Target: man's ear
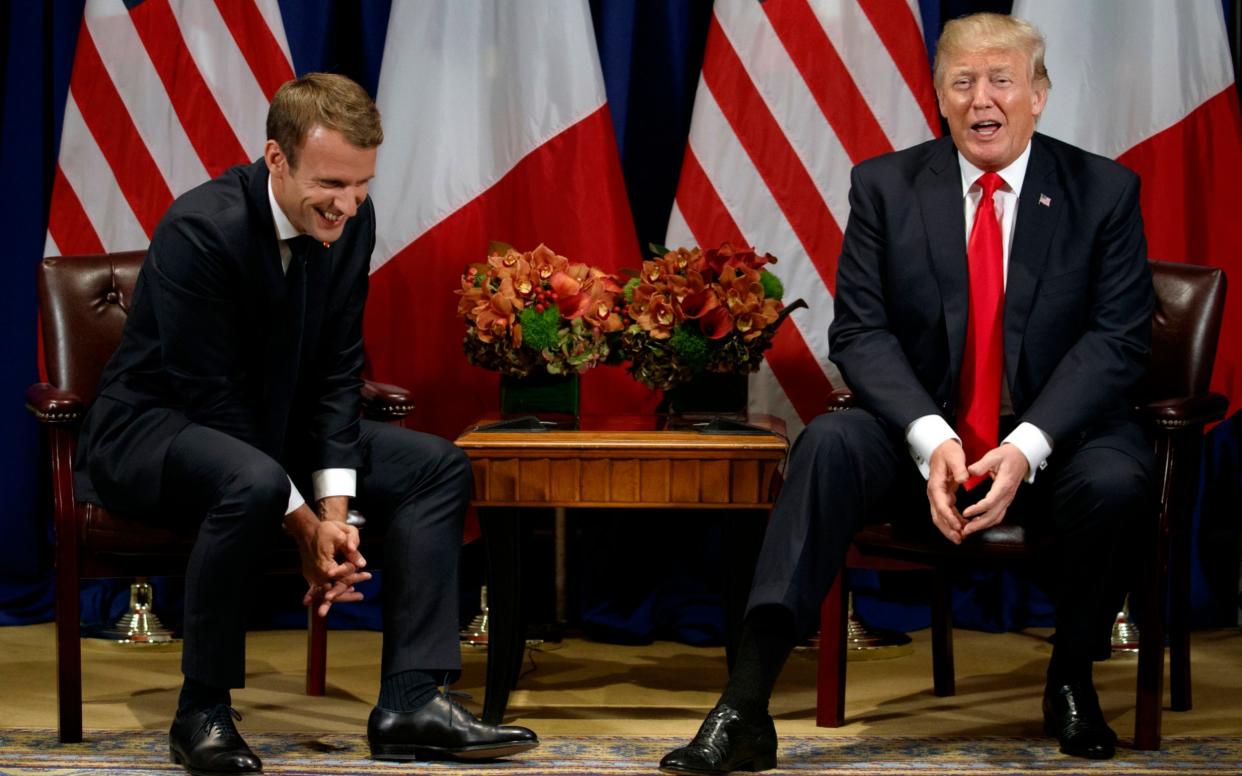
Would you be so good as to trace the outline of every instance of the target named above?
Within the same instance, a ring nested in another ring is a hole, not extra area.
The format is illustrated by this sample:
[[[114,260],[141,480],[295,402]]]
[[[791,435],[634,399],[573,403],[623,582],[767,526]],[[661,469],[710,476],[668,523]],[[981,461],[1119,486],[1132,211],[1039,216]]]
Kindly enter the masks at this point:
[[[288,160],[278,143],[273,139],[268,139],[265,144],[263,156],[270,175],[277,176],[282,176],[288,171]]]

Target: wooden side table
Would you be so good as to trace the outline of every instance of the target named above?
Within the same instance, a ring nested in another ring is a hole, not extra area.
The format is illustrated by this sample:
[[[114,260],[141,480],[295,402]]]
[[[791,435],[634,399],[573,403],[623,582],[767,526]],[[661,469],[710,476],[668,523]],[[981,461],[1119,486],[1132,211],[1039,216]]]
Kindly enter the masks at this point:
[[[467,429],[455,442],[470,456],[474,478],[474,498],[488,552],[489,650],[483,719],[493,725],[502,721],[512,687],[516,683],[524,652],[524,627],[520,613],[520,509],[562,507],[692,509],[732,510],[732,518],[725,533],[724,581],[727,648],[730,665],[766,521],[774,496],[773,487],[787,450],[783,422],[763,415],[749,420],[770,433],[660,429],[658,418],[584,418],[574,430],[510,431],[486,430],[486,421]]]

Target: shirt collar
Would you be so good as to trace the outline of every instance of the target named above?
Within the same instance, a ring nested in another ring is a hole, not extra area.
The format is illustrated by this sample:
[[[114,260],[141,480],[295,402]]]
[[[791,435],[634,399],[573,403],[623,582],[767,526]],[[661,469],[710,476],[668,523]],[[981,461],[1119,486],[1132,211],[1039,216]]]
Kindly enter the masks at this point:
[[[1028,140],[1026,147],[1022,153],[1009,166],[997,172],[1009,189],[1016,194],[1020,192],[1028,166],[1032,143]],[[961,171],[963,196],[967,194],[972,186],[985,172],[969,163],[959,150],[958,154],[959,166]]]
[[[278,240],[284,241],[302,234],[292,223],[279,205],[275,197],[270,174],[267,187],[269,201],[271,208],[274,226]]]

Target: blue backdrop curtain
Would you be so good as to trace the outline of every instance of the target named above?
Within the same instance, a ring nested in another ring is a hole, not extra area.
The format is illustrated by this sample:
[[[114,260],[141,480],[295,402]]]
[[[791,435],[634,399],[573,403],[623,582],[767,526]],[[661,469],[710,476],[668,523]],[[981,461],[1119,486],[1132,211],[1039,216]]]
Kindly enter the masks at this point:
[[[0,76],[4,82],[0,174],[10,194],[3,216],[8,248],[2,255],[4,273],[2,313],[5,369],[0,370],[0,475],[4,494],[0,533],[10,550],[0,565],[0,625],[41,621],[52,617],[50,538],[45,475],[41,470],[35,424],[21,406],[24,389],[37,379],[34,269],[43,251],[52,178],[75,45],[85,0],[58,0],[0,5],[0,37],[6,44]],[[710,2],[592,0],[591,7],[607,92],[640,245],[662,242],[686,140],[710,11]],[[668,520],[657,526],[648,516],[634,515],[632,521],[580,521],[575,538],[578,557],[597,557],[591,548],[606,545],[626,560],[613,567],[593,563],[580,570],[579,604],[585,619],[599,634],[631,641],[670,636],[697,643],[719,640],[714,533],[694,524],[669,535]],[[1234,622],[1237,588],[1239,474],[1242,470],[1242,431],[1236,418],[1210,434],[1204,477],[1203,519],[1196,522],[1194,600],[1199,623]],[[326,70],[347,74],[375,94],[391,2],[376,0],[358,3],[327,0],[280,0],[296,72]],[[960,623],[994,629],[1047,621],[1047,603],[1023,581],[1006,576],[961,581],[957,611]],[[862,594],[858,609],[875,624],[906,629],[927,624],[920,583],[903,574],[883,579],[866,574],[853,580]],[[930,50],[942,20],[977,10],[1009,11],[1010,0],[920,0]],[[98,621],[114,618],[125,603],[120,585],[101,585],[85,593],[84,619]],[[296,579],[274,595],[281,603],[259,608],[261,622],[297,625],[302,614],[284,602],[298,600]],[[337,607],[338,624],[376,624],[367,608]],[[163,586],[160,602],[175,615],[180,586],[173,580]],[[615,547],[636,535],[647,536],[628,553],[617,553]],[[1236,2],[1224,1],[1230,15]]]

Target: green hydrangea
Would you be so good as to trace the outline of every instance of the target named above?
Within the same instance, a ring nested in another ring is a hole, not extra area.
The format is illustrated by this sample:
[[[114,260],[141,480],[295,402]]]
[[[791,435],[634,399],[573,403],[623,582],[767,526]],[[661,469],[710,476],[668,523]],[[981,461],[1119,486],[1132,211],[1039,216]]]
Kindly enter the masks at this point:
[[[523,343],[531,348],[539,351],[556,349],[559,344],[560,313],[557,307],[553,306],[547,308],[542,312],[537,311],[534,306],[526,306],[518,316],[521,323]]]
[[[684,324],[676,327],[669,340],[669,346],[684,365],[695,371],[701,370],[708,362],[711,356],[710,341],[698,330],[697,325]]]
[[[765,298],[780,300],[783,298],[784,288],[782,283],[779,278],[769,271],[765,269],[759,273],[759,280],[764,292]]]

